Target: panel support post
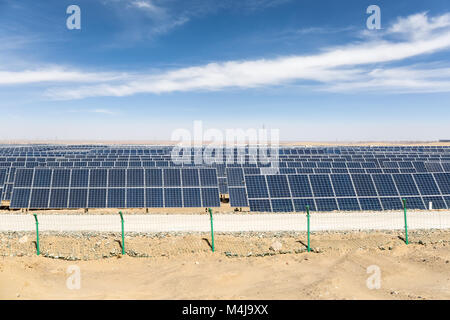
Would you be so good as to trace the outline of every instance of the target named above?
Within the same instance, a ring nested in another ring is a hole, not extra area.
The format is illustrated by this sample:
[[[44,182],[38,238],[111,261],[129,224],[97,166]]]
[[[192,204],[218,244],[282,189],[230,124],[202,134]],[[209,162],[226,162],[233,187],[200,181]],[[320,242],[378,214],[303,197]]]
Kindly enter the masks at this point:
[[[122,255],[125,255],[125,245],[124,228],[124,221],[123,216],[121,211],[119,211],[119,213],[121,220],[121,226],[122,242]]]
[[[402,200],[403,204],[404,214],[404,221],[405,237],[405,241],[407,245],[409,244],[408,237],[407,220],[407,211],[406,200],[404,197]]]
[[[40,251],[39,236],[39,229],[38,225],[39,225],[38,221],[37,214],[33,214],[35,219],[36,229],[36,252],[38,256],[40,255]]]
[[[211,208],[208,209],[210,216],[211,232],[211,244],[212,252],[214,252],[215,251],[214,238],[213,220],[212,210]]]
[[[307,251],[309,252],[311,251],[310,244],[310,220],[309,205],[306,205],[307,219]]]

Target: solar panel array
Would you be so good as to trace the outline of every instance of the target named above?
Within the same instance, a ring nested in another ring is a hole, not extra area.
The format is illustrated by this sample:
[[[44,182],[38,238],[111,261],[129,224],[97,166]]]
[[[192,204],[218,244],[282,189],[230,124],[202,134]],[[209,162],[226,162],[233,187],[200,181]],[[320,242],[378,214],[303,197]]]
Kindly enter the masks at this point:
[[[39,145],[18,145],[12,146],[0,145],[0,193],[3,200],[11,200],[10,208],[108,208],[183,207],[212,207],[220,205],[219,194],[228,194],[231,207],[250,207],[250,211],[304,211],[305,204],[318,211],[390,210],[402,208],[401,198],[407,198],[408,208],[427,209],[431,201],[434,209],[450,209],[450,147],[433,146],[359,147],[283,147],[278,149],[271,162],[259,157],[258,151],[248,147],[210,150],[199,147],[188,150],[177,150],[171,146]],[[183,160],[175,161],[174,155]]]

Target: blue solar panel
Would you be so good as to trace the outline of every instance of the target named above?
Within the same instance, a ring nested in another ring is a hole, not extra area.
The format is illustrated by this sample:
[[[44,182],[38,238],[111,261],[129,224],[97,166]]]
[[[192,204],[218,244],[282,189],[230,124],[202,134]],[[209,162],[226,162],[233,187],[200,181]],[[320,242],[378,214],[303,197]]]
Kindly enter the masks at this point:
[[[337,198],[339,209],[342,211],[360,211],[361,209],[358,200],[355,198]]]
[[[123,188],[109,188],[107,194],[108,194],[107,201],[107,207],[112,208],[125,208],[125,189]]]
[[[182,207],[182,195],[181,188],[165,188],[164,191],[164,195],[165,207]]]
[[[384,210],[399,210],[403,208],[403,205],[401,199],[397,197],[384,197],[380,198]]]
[[[272,211],[275,212],[292,212],[294,211],[293,204],[291,199],[272,199],[271,201],[272,207]]]
[[[254,176],[246,176],[245,179],[246,179],[247,193],[249,199],[254,198],[268,198],[268,193],[267,186],[265,178],[265,176],[260,176],[256,175]]]
[[[109,170],[108,183],[108,187],[125,187],[126,183],[125,184],[126,176],[126,169],[111,169]],[[91,177],[92,175],[92,170],[91,172]]]
[[[245,184],[244,177],[242,168],[227,168],[226,170],[228,186],[230,187],[233,186],[237,186],[237,187],[246,185]]]
[[[287,177],[283,175],[267,175],[266,178],[270,196],[272,198],[290,198],[291,194],[289,188]],[[292,207],[292,202],[291,205]]]
[[[422,198],[418,197],[410,197],[406,198],[406,204],[407,208],[412,209],[425,209],[425,206],[422,200]]]
[[[192,187],[200,186],[199,175],[198,169],[183,169],[181,170],[182,176],[182,182],[183,186],[187,186]]]
[[[159,208],[164,206],[163,188],[147,188],[146,191],[146,207],[153,208]]]
[[[438,185],[443,195],[450,195],[450,173],[435,173],[433,174]]]
[[[11,208],[28,208],[30,199],[31,189],[27,189],[17,188],[12,193],[12,197],[10,205]]]
[[[352,174],[351,176],[354,184],[357,195],[365,197],[370,196],[377,196],[377,193],[373,182],[370,175],[356,174]]]
[[[379,211],[383,210],[379,199],[377,198],[359,198],[360,206],[361,204],[361,209],[364,210]]]
[[[128,169],[127,172],[127,186],[130,187],[144,187],[144,170],[142,169]]]
[[[334,193],[332,187],[330,179],[328,175],[310,175],[309,178],[310,178],[311,184],[313,191],[315,197],[330,197],[328,196],[334,197]],[[317,203],[317,207],[319,208],[319,206]]]
[[[200,178],[201,186],[217,186],[218,184],[217,178],[216,171],[215,169],[199,169],[200,173]]]
[[[107,185],[107,173],[108,173],[107,169],[92,169],[90,170],[89,183],[89,187],[106,187]]]
[[[439,196],[432,196],[430,197],[423,197],[424,205],[425,203],[426,208],[429,208],[429,203],[432,202],[432,208],[435,209],[447,209],[446,203],[445,202],[443,198]]]
[[[201,189],[202,195],[203,207],[218,207],[220,206],[220,202],[218,188],[203,188]]]
[[[230,206],[233,207],[247,207],[249,206],[245,188],[240,188],[232,187],[234,188],[229,188],[229,192]]]
[[[335,199],[333,198],[318,198],[314,199],[316,200],[317,211],[334,211],[338,210],[338,206]]]
[[[29,207],[32,208],[36,209],[43,208],[48,208],[50,189],[38,189],[34,188],[31,192],[30,204]]]
[[[127,201],[126,202],[127,208],[144,208],[145,206],[145,201],[144,188],[128,188],[126,193],[127,197]]]
[[[94,189],[90,188],[88,194],[88,208],[105,208],[106,206],[106,198],[107,190],[105,189]]]
[[[50,169],[35,169],[34,177],[33,182],[33,187],[50,187],[52,175],[52,170]]]
[[[69,208],[86,208],[87,206],[87,189],[75,189],[71,188],[69,194]]]
[[[67,208],[68,205],[68,201],[69,189],[52,189],[50,195],[50,199],[49,208]]]
[[[412,195],[418,195],[420,194],[416,186],[412,177],[412,175],[408,174],[394,174],[393,177],[394,180],[401,196]]]
[[[70,178],[71,172],[70,170],[62,169],[55,169],[53,170],[52,181],[52,187],[54,188],[63,187],[67,188],[70,184]]]
[[[73,187],[87,187],[88,185],[89,170],[85,169],[73,169],[71,175],[71,181],[70,186]]]
[[[148,187],[161,187],[163,186],[162,179],[162,169],[146,169],[145,172],[145,178],[146,184],[144,184]]]
[[[259,199],[261,200],[250,199],[249,202],[250,209],[251,211],[260,212],[271,212],[271,205],[269,200],[267,199]]]
[[[307,175],[289,175],[288,177],[290,188],[292,195],[292,197],[312,197],[312,192],[309,181]]]
[[[14,187],[31,187],[32,182],[33,178],[33,169],[18,169],[16,173],[15,174]]]
[[[434,179],[432,174],[415,174],[413,176],[421,194],[422,195],[440,195],[440,192],[438,187],[434,180]]]
[[[175,187],[181,187],[181,180],[180,173],[180,169],[163,169],[164,182],[164,186]]]
[[[379,195],[380,196],[397,196],[399,195],[393,179],[391,175],[389,174],[373,174],[372,177]]]
[[[316,211],[316,209],[315,202],[313,198],[309,198],[311,199],[293,199],[294,208],[296,212],[306,212],[306,207],[308,204],[310,212],[311,211]]]
[[[202,206],[200,192],[200,188],[183,188],[183,201],[184,207],[200,207]]]
[[[356,196],[352,181],[349,175],[347,174],[332,174],[331,177],[332,182],[335,193],[337,197],[343,197]]]

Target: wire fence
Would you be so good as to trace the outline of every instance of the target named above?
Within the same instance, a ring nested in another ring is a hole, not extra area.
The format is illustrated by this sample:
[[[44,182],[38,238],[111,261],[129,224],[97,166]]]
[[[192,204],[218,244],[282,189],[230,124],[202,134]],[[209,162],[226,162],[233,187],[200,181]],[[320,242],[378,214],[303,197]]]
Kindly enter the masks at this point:
[[[123,215],[123,231],[120,215],[35,214],[0,214],[0,256],[27,256],[39,254],[46,257],[70,260],[89,260],[125,255],[141,257],[172,256],[182,254],[209,254],[213,251],[230,256],[261,256],[279,253],[298,253],[306,251],[309,247],[308,236],[312,234],[312,250],[318,251],[314,244],[314,234],[325,232],[366,231],[387,231],[404,236],[404,242],[408,242],[408,233],[417,230],[441,230],[450,229],[450,211],[422,211],[402,212],[394,212],[314,213],[309,215],[309,231],[308,227],[308,216],[304,214],[210,214],[185,215],[177,214],[151,214],[143,215],[137,214]],[[418,241],[418,237],[414,237],[412,241]]]

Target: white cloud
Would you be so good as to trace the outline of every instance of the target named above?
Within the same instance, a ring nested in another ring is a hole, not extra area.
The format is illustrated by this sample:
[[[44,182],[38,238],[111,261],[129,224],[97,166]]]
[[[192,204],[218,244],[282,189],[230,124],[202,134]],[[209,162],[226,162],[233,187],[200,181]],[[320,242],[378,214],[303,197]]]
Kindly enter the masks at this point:
[[[57,67],[49,67],[35,70],[9,71],[4,71],[0,70],[0,85],[11,85],[35,83],[50,82],[57,82],[61,83],[70,82],[82,82],[80,83],[92,82],[96,83],[106,81],[112,81],[120,79],[124,79],[128,77],[125,73],[105,73],[85,72],[77,70],[71,70],[67,68]]]
[[[447,66],[440,68],[405,66],[401,68],[394,68],[387,65],[414,57],[450,49],[450,13],[431,18],[425,13],[415,15],[398,19],[385,33],[388,37],[393,34],[401,34],[405,36],[402,40],[371,39],[366,41],[333,48],[327,48],[318,54],[306,56],[288,56],[271,59],[219,62],[161,72],[119,75],[115,72],[102,74],[63,70],[51,71],[41,70],[34,73],[29,71],[10,73],[0,78],[3,84],[46,81],[73,82],[93,82],[89,86],[83,85],[76,87],[54,87],[47,90],[46,95],[55,99],[78,99],[99,96],[127,96],[142,93],[151,93],[156,94],[200,90],[223,90],[227,88],[252,88],[281,85],[305,81],[317,83],[311,87],[321,90],[341,91],[364,90],[406,91],[423,92],[450,91],[449,85],[450,77]]]

